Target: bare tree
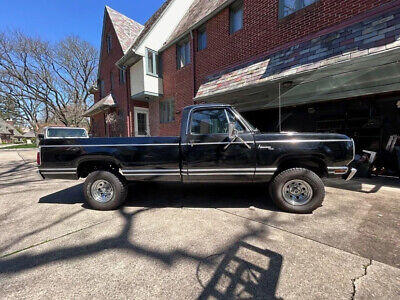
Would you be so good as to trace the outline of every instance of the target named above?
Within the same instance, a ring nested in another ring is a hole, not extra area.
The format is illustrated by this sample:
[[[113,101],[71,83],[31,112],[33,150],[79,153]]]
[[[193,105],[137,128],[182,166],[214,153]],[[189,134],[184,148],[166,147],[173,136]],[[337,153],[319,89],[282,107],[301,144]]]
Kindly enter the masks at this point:
[[[87,120],[82,116],[93,100],[89,92],[90,87],[96,82],[97,50],[87,42],[77,37],[68,37],[55,45],[51,44],[40,39],[27,36],[19,32],[12,34],[0,33],[0,96],[13,102],[25,119],[37,130],[39,121],[45,121],[53,120],[68,126],[81,126]]]

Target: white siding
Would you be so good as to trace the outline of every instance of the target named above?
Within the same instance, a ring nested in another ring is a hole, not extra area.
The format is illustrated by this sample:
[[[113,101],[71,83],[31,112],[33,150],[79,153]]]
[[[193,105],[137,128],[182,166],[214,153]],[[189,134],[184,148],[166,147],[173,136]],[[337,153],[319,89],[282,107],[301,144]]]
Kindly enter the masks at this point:
[[[144,64],[143,62],[144,58],[143,58],[131,67],[130,68],[130,77],[131,91],[131,95],[135,95],[143,92],[144,90]]]
[[[135,50],[135,53],[144,56],[146,47],[151,49],[157,51],[162,47],[167,40],[191,5],[194,0],[173,0],[158,21],[148,33],[146,37],[142,41]]]

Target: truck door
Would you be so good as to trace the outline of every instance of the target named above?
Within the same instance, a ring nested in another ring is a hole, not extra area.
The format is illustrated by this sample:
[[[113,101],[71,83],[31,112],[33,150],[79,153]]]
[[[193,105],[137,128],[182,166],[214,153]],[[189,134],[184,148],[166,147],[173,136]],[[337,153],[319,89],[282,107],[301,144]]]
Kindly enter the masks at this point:
[[[253,135],[240,120],[236,118],[228,106],[220,108],[202,108],[194,109],[190,112],[188,125],[186,142],[183,146],[184,172],[186,166],[186,181],[209,182],[221,181],[226,182],[241,182],[252,181],[254,176],[256,164],[256,153]],[[229,138],[228,130],[230,122],[235,124],[236,131],[238,137],[234,140]]]

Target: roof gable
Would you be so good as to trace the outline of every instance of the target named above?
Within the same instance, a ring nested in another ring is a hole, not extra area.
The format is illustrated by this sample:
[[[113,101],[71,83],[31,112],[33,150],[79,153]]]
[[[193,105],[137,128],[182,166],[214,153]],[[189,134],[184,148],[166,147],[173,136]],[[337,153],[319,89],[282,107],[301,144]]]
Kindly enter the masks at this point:
[[[131,46],[135,41],[143,29],[143,25],[142,25],[122,14],[111,8],[107,6],[105,9],[110,19],[112,25],[115,31],[119,43],[124,54],[128,51]]]
[[[184,16],[172,35],[171,36],[166,43],[166,46],[173,42],[179,38],[187,32],[192,27],[203,20],[218,9],[223,7],[228,4],[232,2],[231,0],[195,0],[192,4],[190,8]]]

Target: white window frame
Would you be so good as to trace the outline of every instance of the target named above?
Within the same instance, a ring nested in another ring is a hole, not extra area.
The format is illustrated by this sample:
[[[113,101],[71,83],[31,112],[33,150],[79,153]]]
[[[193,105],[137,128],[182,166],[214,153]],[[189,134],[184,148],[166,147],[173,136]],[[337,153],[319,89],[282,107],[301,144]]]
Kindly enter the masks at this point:
[[[134,107],[134,123],[135,137],[143,137],[150,136],[149,117],[149,109],[147,108],[138,107]],[[138,120],[137,115],[138,113],[145,114],[146,114],[146,129],[147,135],[139,135],[138,132]]]
[[[158,52],[148,48],[146,48],[145,62],[146,64],[146,74],[149,75],[157,77],[161,76],[160,75],[160,65],[159,56]],[[149,59],[148,61],[149,53],[150,55],[151,53],[153,62],[152,63],[152,69],[154,70],[149,70]]]

